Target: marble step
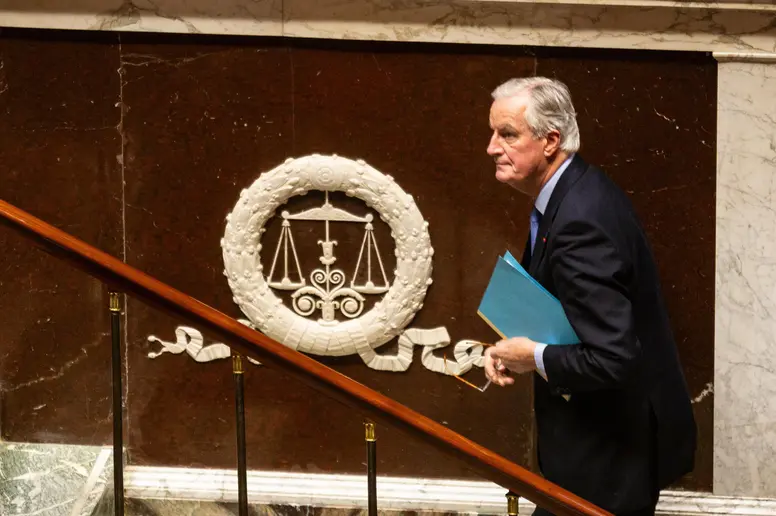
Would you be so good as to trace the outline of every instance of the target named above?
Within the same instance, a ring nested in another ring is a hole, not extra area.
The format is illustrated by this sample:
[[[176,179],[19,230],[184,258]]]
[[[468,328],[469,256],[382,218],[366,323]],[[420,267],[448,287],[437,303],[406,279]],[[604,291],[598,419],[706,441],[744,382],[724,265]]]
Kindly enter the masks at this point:
[[[110,448],[65,445],[0,443],[0,514],[11,516],[113,516],[112,453]],[[126,515],[131,516],[224,516],[237,514],[236,472],[232,470],[130,466],[125,471]],[[251,516],[283,516],[290,515],[341,516],[366,514],[366,480],[364,475],[343,475],[256,471],[249,471],[248,481]],[[503,488],[488,482],[414,478],[378,477],[378,502],[381,515],[492,515],[505,513],[506,505]],[[776,516],[776,499],[716,496],[709,493],[666,491],[661,496],[657,514],[689,516],[705,514],[740,516]],[[520,501],[520,516],[529,516],[535,507],[530,502]]]

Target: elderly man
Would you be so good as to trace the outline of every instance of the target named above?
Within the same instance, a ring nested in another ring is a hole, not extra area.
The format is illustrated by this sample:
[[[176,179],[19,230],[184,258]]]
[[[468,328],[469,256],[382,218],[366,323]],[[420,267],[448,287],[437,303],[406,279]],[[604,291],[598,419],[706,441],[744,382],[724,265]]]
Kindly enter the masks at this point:
[[[559,81],[540,77],[509,80],[494,91],[490,116],[491,137],[487,152],[496,162],[496,178],[532,198],[534,206],[530,219],[530,235],[522,260],[529,273],[559,300],[581,343],[550,346],[521,337],[501,341],[486,351],[486,376],[498,386],[513,385],[511,374],[534,372],[534,406],[537,424],[539,468],[547,479],[617,515],[653,515],[660,490],[693,468],[696,439],[696,429],[688,392],[659,285],[659,279],[648,241],[627,196],[599,169],[587,163],[576,153],[581,143],[575,114],[568,88]],[[540,507],[534,514],[549,514]]]

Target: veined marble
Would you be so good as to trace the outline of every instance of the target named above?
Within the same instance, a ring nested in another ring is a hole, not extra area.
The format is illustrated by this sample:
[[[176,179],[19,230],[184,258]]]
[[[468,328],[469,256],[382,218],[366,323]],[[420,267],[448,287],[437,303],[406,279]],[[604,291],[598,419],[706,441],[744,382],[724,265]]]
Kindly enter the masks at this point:
[[[130,499],[126,507],[126,516],[233,516],[238,513],[237,503],[229,503],[207,502],[180,500],[140,500]],[[365,509],[341,508],[324,508],[309,506],[272,504],[274,505],[249,504],[249,513],[253,516],[366,516],[369,512]],[[451,516],[451,512],[429,511],[411,511],[410,514],[420,516]],[[400,516],[408,514],[407,511],[390,510],[378,510],[378,516]],[[461,515],[498,516],[504,513],[498,513],[491,515],[484,513],[470,513],[460,513]]]
[[[753,1],[681,2],[668,0],[504,0],[500,1],[462,0],[443,2],[428,0],[231,0],[220,2],[201,0],[79,0],[65,3],[54,0],[5,0],[0,7],[0,26],[72,29],[287,36],[291,37],[552,46],[655,49],[739,52],[747,51],[776,52],[776,6],[769,2]]]
[[[38,515],[55,516],[88,516],[92,514],[112,477],[112,450],[107,448],[80,446],[1,443],[0,448],[0,514],[7,516],[17,515],[22,516]]]
[[[179,468],[129,467],[126,478],[126,493],[129,500],[129,514],[192,514],[213,515],[230,514],[225,509],[233,506],[237,499],[236,474],[234,470]],[[248,497],[257,514],[270,516],[281,515],[314,514],[338,516],[366,514],[367,490],[365,475],[342,475],[248,471]],[[431,515],[442,514],[460,514],[493,515],[506,513],[505,490],[492,482],[436,479],[386,477],[377,478],[378,507],[383,515],[415,513]],[[776,514],[776,501],[753,498],[726,497],[694,492],[663,491],[657,509],[658,514],[687,516],[707,514],[745,516],[768,516]],[[536,506],[527,500],[519,500],[520,516],[529,516]]]
[[[377,40],[550,46],[727,51],[756,50],[770,52],[776,49],[776,12],[704,10],[681,8],[661,8],[630,5],[614,5],[593,1],[585,3],[483,2],[458,1],[446,2],[378,0],[367,1],[319,0],[284,0],[284,31],[285,36]]]
[[[78,0],[70,2],[63,2],[56,0],[40,0],[22,1],[11,0],[0,3],[0,26],[13,27],[47,28],[83,30],[106,30],[175,33],[282,35],[282,0],[231,0],[224,2],[214,2],[206,0],[130,0]]]
[[[719,67],[718,118],[717,230],[714,452],[714,494],[746,494],[754,496],[776,496],[776,469],[773,464],[776,445],[776,131],[776,59],[766,64],[767,56],[743,58],[744,63],[721,59]]]

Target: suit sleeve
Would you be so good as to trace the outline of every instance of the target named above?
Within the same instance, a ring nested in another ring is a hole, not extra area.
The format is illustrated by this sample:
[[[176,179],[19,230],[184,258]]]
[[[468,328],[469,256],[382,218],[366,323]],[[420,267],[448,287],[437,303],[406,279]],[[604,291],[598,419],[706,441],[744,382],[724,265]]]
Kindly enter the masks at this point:
[[[632,302],[627,289],[632,268],[618,252],[614,243],[599,227],[583,221],[569,224],[556,233],[550,257],[551,273],[560,301],[582,344],[549,346],[544,350],[543,359],[548,381],[551,387],[570,392],[617,388],[626,382],[641,358],[641,346],[635,334]]]

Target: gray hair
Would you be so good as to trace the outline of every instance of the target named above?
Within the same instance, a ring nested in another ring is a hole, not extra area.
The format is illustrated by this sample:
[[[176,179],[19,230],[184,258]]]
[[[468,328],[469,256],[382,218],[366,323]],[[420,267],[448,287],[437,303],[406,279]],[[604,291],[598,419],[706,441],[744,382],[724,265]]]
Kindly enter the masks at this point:
[[[568,153],[577,152],[580,146],[580,136],[576,118],[576,114],[568,87],[563,83],[554,79],[544,77],[513,78],[497,87],[491,94],[494,100],[519,96],[525,94],[530,98],[524,116],[528,126],[536,138],[545,137],[551,130],[557,130],[560,134],[560,149]]]

